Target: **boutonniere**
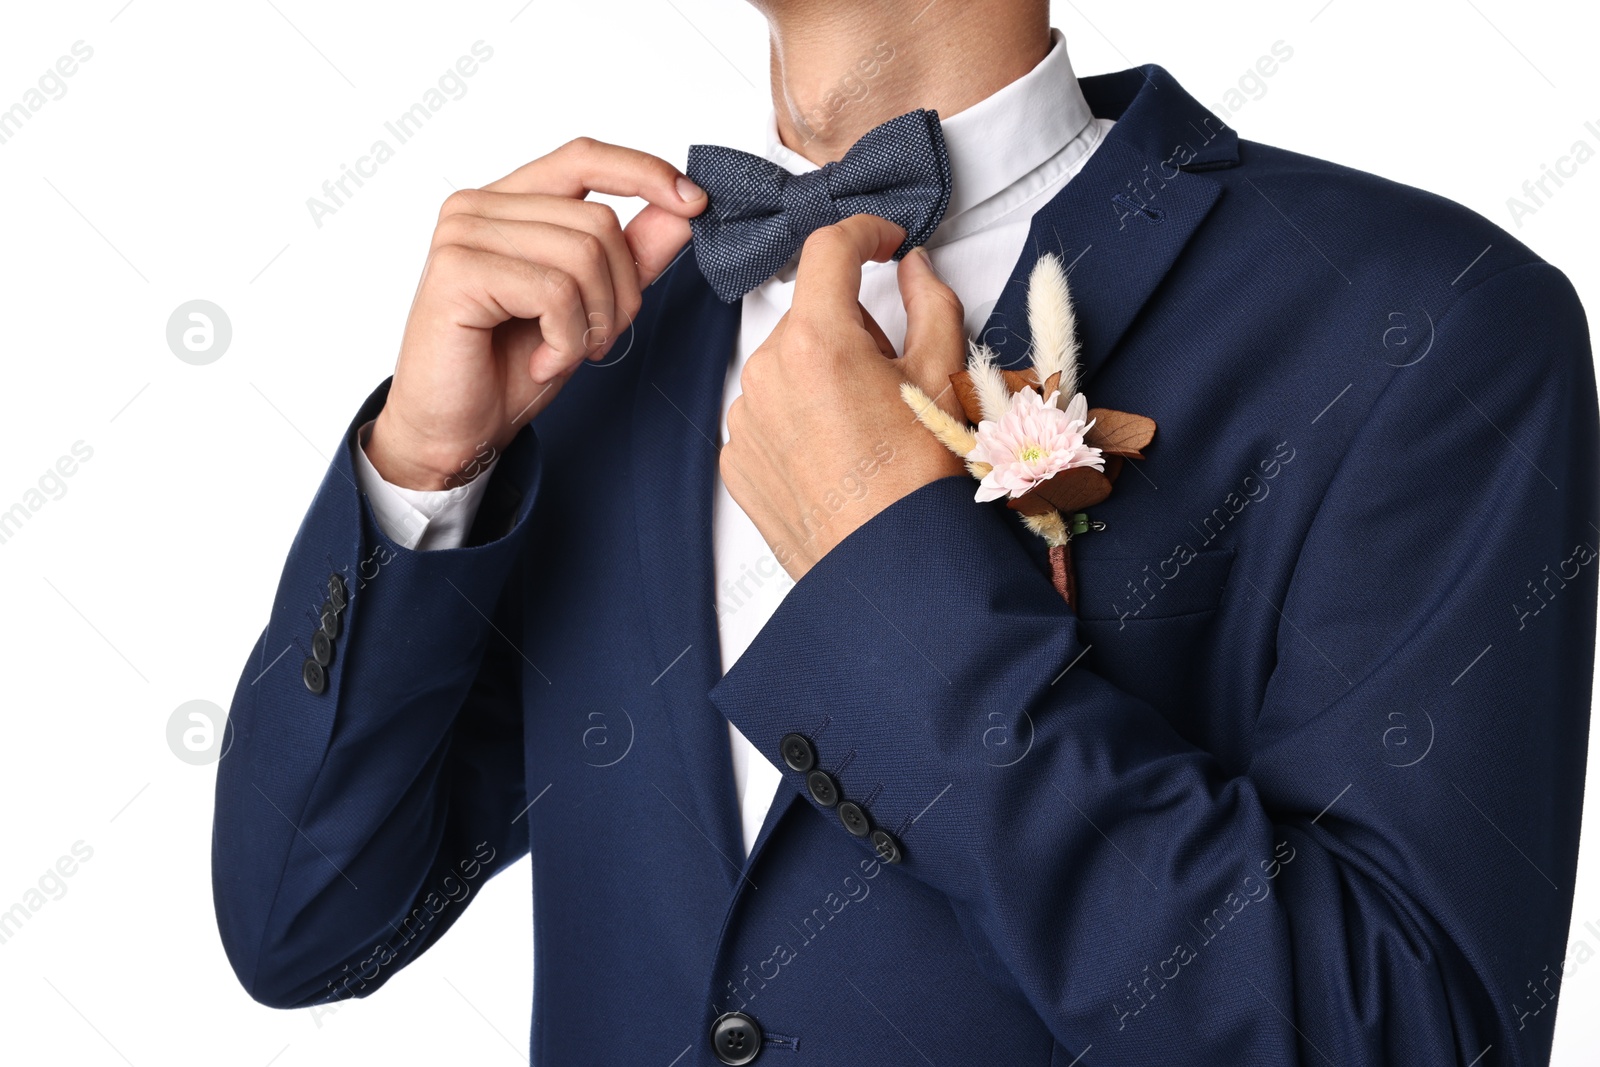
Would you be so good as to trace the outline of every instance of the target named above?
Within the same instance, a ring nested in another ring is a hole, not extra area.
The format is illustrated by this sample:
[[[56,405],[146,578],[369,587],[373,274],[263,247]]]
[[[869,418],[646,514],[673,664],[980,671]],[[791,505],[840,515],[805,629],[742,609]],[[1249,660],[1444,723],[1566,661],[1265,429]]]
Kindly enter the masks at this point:
[[[1048,543],[1054,586],[1069,606],[1077,606],[1069,544],[1073,537],[1103,527],[1083,510],[1108,498],[1125,459],[1141,459],[1157,428],[1149,417],[1105,408],[1089,408],[1085,395],[1078,391],[1078,347],[1068,285],[1058,256],[1045,253],[1028,276],[1027,313],[1032,340],[1032,366],[1021,370],[1002,370],[988,345],[970,341],[967,368],[950,376],[951,384],[966,422],[949,415],[915,385],[904,383],[901,395],[919,419],[949,449],[963,458],[970,473],[981,482],[974,498],[980,502],[1002,499],[1021,515],[1028,528]]]

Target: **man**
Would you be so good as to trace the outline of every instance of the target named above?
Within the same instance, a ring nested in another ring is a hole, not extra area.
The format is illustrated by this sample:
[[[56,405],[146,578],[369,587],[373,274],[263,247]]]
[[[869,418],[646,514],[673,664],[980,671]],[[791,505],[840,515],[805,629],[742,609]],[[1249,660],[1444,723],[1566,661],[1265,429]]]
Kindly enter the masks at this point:
[[[1483,219],[1428,194],[1241,139],[1156,66],[1077,81],[1043,2],[911,4],[771,0],[774,159],[793,181],[718,149],[690,155],[710,194],[664,160],[582,139],[444,205],[393,377],[362,404],[300,531],[230,713],[235,742],[219,773],[214,869],[219,928],[240,982],[263,1004],[304,1007],[371,993],[448,929],[485,879],[531,850],[534,891],[533,1063],[1530,1064],[1546,1062],[1575,872],[1594,641],[1597,410],[1585,320],[1564,276]],[[973,479],[900,400],[907,380],[955,413],[949,381],[975,337],[1016,368],[1030,357],[1025,283],[1045,252],[1067,266],[1089,399],[1155,419],[1159,433],[1071,545],[1078,590],[1070,608],[1053,586],[1047,548],[1008,507],[975,501]],[[904,161],[904,186],[855,200],[840,175]],[[625,229],[587,191],[639,196],[649,203]],[[740,230],[762,195],[783,211]]]

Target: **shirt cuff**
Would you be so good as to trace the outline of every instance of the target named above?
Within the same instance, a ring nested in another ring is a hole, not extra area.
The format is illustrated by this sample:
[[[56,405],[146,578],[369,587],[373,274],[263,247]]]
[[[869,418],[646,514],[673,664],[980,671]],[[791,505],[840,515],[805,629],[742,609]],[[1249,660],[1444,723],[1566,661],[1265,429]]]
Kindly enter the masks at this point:
[[[374,423],[368,422],[358,430],[355,471],[361,491],[368,496],[379,526],[390,539],[405,548],[422,551],[455,548],[464,545],[491,474],[499,458],[497,454],[471,482],[450,489],[433,491],[409,489],[386,481],[371,463],[364,450]]]

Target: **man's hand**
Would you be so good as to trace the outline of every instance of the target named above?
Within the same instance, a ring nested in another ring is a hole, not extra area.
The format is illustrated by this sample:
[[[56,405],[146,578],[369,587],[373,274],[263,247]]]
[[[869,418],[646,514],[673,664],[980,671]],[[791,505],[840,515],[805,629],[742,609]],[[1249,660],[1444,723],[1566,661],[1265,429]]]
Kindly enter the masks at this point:
[[[632,322],[641,304],[641,290],[669,265],[691,236],[689,221],[707,205],[706,195],[665,160],[630,149],[581,137],[482,189],[456,191],[445,201],[408,320],[390,392],[365,447],[368,457],[385,480],[414,489],[441,489],[460,482],[465,467],[497,453],[551,400],[584,359],[602,359]],[[623,229],[611,208],[583,199],[591,191],[644,198],[648,205]]]
[[[906,237],[903,230],[882,218],[862,214],[813,232],[802,249],[792,307],[743,367],[742,393],[729,410],[729,440],[720,455],[720,471],[729,493],[753,521],[788,573],[797,580],[835,545],[897,499],[937,479],[964,471],[962,462],[921,426],[899,395],[900,383],[910,380],[954,415],[958,410],[947,377],[962,368],[966,344],[961,305],[954,292],[938,278],[924,252],[916,249],[899,263],[897,278],[908,321],[904,357],[897,359],[882,331],[858,303],[863,263],[888,260]]]

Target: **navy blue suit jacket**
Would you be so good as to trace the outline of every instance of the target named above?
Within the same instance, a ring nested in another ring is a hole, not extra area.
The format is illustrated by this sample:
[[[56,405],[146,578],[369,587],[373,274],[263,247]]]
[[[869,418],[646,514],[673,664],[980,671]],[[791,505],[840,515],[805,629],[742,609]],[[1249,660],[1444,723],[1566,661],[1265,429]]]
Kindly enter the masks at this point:
[[[1085,168],[1041,213],[984,335],[1010,365],[1026,358],[1025,276],[1043,250],[1070,263],[1090,399],[1157,420],[1157,440],[1092,515],[1107,526],[1074,542],[1081,608],[1071,612],[1051,587],[1045,546],[963,476],[927,484],[852,533],[801,580],[732,671],[721,677],[710,542],[719,403],[740,309],[719,303],[687,255],[650,288],[629,342],[577,376],[500,458],[468,547],[415,553],[388,540],[353,481],[354,430],[382,408],[387,382],[358,411],[289,552],[269,621],[241,676],[217,788],[213,879],[221,936],[241,983],[261,1003],[288,1008],[372,993],[444,933],[494,872],[531,853],[534,937],[533,1063],[714,1064],[708,1030],[728,1010],[759,1021],[763,1064],[1441,1064],[1546,1062],[1574,885],[1595,633],[1597,403],[1585,316],[1566,278],[1504,232],[1440,197],[1237,137],[1158,66],[1083,80],[1094,113],[1119,121]],[[789,771],[751,857],[742,863],[725,718],[776,761],[782,735],[804,733],[844,792],[903,844],[903,862],[885,864]],[[322,693],[301,678],[331,573],[349,588]]]

